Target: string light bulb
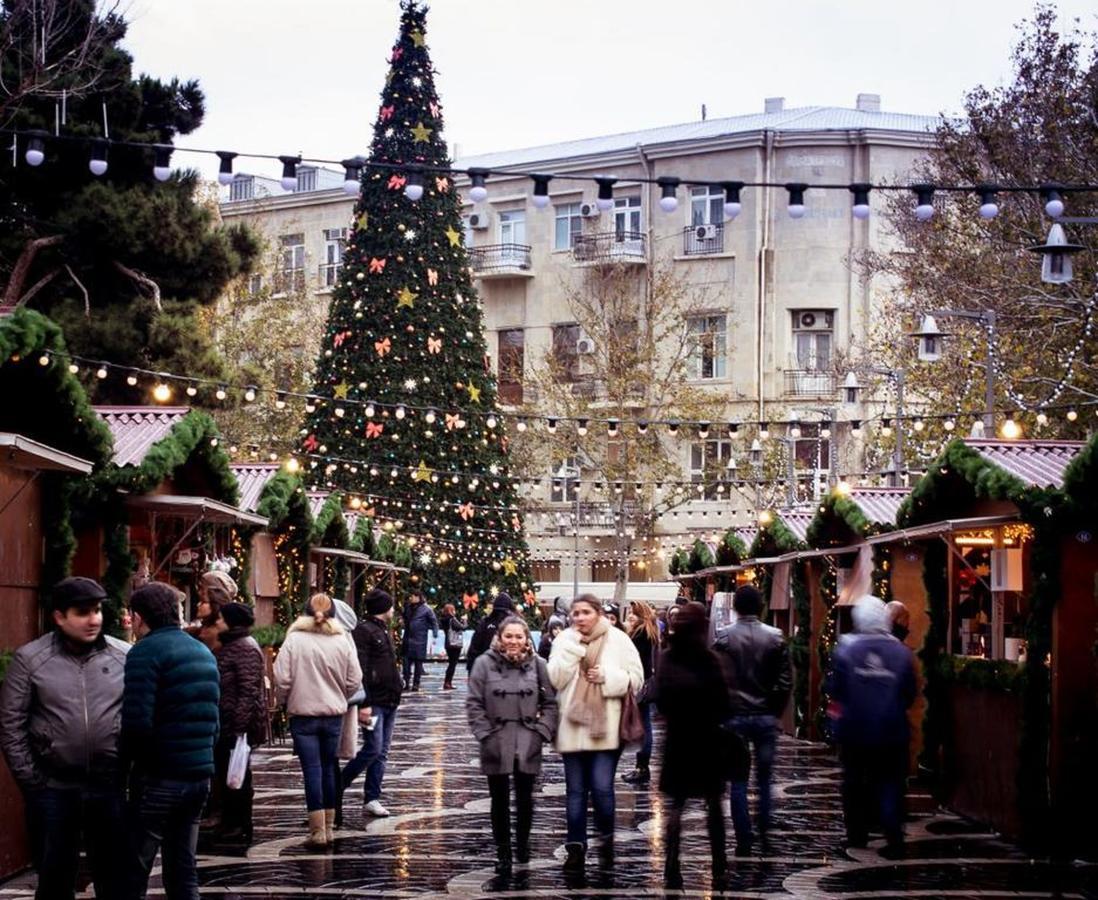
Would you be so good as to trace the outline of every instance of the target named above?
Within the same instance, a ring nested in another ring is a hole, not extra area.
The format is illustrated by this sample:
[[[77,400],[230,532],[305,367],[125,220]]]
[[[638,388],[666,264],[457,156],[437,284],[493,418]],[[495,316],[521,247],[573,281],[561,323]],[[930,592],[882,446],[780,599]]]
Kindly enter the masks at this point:
[[[1045,203],[1044,209],[1047,215],[1052,218],[1058,218],[1064,214],[1065,206],[1059,190],[1055,187],[1051,185],[1045,185],[1040,191],[1040,197]]]
[[[999,212],[999,206],[997,202],[997,187],[993,185],[980,185],[977,189],[980,199],[979,216],[984,219],[989,220],[995,218]]]
[[[869,218],[870,214],[869,193],[872,186],[867,183],[857,183],[852,185],[849,189],[853,195],[852,214],[856,219],[864,220]]]
[[[413,202],[417,202],[422,198],[424,191],[423,176],[419,170],[411,170],[408,174],[404,190],[404,193],[407,199]]]
[[[38,359],[39,364],[44,367],[49,365],[51,360],[49,354],[43,352]]]
[[[222,401],[226,400],[227,394],[226,389],[224,385],[219,385],[215,392],[215,396],[217,400]]]
[[[579,418],[576,423],[576,431],[578,436],[586,436],[588,432],[588,420],[585,418]]]
[[[171,156],[174,149],[171,145],[163,144],[159,144],[153,146],[154,156],[153,176],[157,180],[163,182],[169,180],[171,172],[170,168]]]
[[[914,185],[912,188],[916,196],[915,216],[920,221],[927,221],[933,217],[934,213],[933,199],[934,193],[934,186],[926,183]]]
[[[217,178],[219,184],[223,186],[228,186],[234,181],[233,162],[238,154],[230,151],[214,151],[219,159],[219,170]]]
[[[188,384],[185,390],[186,394],[190,397],[196,396],[198,392],[197,386],[193,384]]]
[[[883,436],[891,436],[892,432],[891,419],[887,418],[883,418],[881,426],[881,432]]]
[[[644,435],[648,432],[649,423],[644,420],[639,420],[636,424],[636,430],[639,435]]]
[[[524,433],[527,429],[527,422],[525,418],[520,417],[516,423],[516,430],[520,433]]]
[[[804,195],[807,188],[807,184],[801,183],[789,183],[785,185],[789,195],[787,211],[790,218],[797,219],[803,218],[806,210],[804,199]]]
[[[130,373],[125,379],[127,384],[132,387],[137,385],[138,381],[136,374]]]
[[[355,157],[343,160],[341,164],[345,170],[343,185],[344,194],[353,195],[359,194],[362,171],[366,161],[364,157],[357,156]]]
[[[487,198],[488,194],[486,187],[486,181],[490,174],[489,170],[481,168],[473,168],[468,171],[471,185],[469,192],[470,199],[475,203],[483,202]]]
[[[1000,434],[1004,439],[1011,440],[1016,440],[1021,436],[1022,432],[1021,428],[1011,415],[1009,415],[1002,424],[1000,428]]]
[[[1037,425],[1042,427],[1048,424],[1048,418],[1047,414],[1043,412],[1038,412],[1035,419]]]
[[[544,209],[549,205],[550,201],[548,190],[549,182],[553,176],[547,175],[534,175],[532,177],[534,184],[532,199],[532,203],[536,209]]]
[[[1066,414],[1067,421],[1074,422],[1078,419],[1078,412],[1074,409],[1069,409]]]
[[[725,196],[723,209],[726,220],[734,220],[740,213],[742,209],[741,191],[744,186],[743,181],[730,181],[722,183],[721,187],[723,188]]]
[[[614,205],[613,189],[616,179],[605,177],[599,177],[594,179],[598,186],[596,202],[597,208],[602,211],[609,211]]]
[[[681,182],[680,179],[673,177],[659,177],[657,183],[661,189],[661,196],[659,203],[661,210],[667,213],[674,212],[678,207],[678,199],[676,193],[677,189]]]
[[[162,381],[157,383],[153,389],[152,394],[154,400],[159,403],[168,403],[171,399],[172,394],[170,386]]]
[[[761,421],[759,424],[759,429],[758,433],[761,440],[765,440],[769,438],[770,434],[769,429],[769,422]]]
[[[618,419],[609,419],[607,422],[607,433],[608,437],[616,437],[619,433],[619,427],[620,423]]]
[[[101,380],[106,378],[108,375],[108,371],[106,367],[101,364],[96,371],[96,377]]]
[[[494,414],[490,414],[487,418],[485,423],[488,429],[495,429],[498,423],[496,418]]]
[[[396,407],[394,414],[397,420],[402,420],[406,417],[406,407],[402,404]]]
[[[255,401],[257,394],[256,386],[250,385],[246,387],[243,397],[244,396],[245,401],[250,403]]]
[[[553,434],[556,432],[557,424],[557,419],[552,417],[546,418],[546,429],[548,433]]]
[[[90,156],[88,167],[92,175],[99,177],[105,174],[108,168],[108,142],[100,138],[92,141]]]
[[[955,429],[956,425],[955,421],[951,418],[946,418],[943,423],[943,427],[946,432],[951,432]]]
[[[27,164],[33,167],[41,166],[45,159],[45,140],[46,132],[38,131],[30,133],[27,143],[27,147],[24,154],[24,158]]]
[[[295,191],[297,187],[297,167],[301,160],[301,156],[290,156],[282,155],[277,158],[283,164],[282,174],[280,182],[283,189],[289,192]]]

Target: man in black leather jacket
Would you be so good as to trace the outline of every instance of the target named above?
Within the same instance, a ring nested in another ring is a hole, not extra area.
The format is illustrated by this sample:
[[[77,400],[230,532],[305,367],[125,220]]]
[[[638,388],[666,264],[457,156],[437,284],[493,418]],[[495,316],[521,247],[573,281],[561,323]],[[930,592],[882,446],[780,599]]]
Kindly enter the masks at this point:
[[[763,623],[758,619],[763,603],[761,593],[750,584],[737,589],[732,603],[738,620],[721,632],[714,646],[722,665],[730,692],[732,715],[728,724],[746,743],[753,745],[759,798],[756,821],[759,836],[764,839],[770,823],[771,801],[770,781],[777,741],[778,721],[788,700],[792,682],[791,664],[787,647],[780,631]],[[747,801],[747,790],[750,768],[749,764],[732,775],[730,798],[731,814],[737,838],[736,855],[748,855],[754,841]]]

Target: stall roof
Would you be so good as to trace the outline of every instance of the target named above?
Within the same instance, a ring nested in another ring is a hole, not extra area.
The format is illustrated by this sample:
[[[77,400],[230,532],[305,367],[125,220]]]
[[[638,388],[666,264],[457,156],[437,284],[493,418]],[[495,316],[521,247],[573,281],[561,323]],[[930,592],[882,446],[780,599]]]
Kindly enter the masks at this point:
[[[252,512],[256,511],[264,488],[267,483],[280,470],[280,463],[233,463],[230,467],[238,483],[240,498],[240,508]]]
[[[88,474],[92,471],[93,463],[18,434],[0,432],[0,458],[6,464],[17,468],[35,470],[44,470]]]
[[[794,535],[803,543],[806,539],[807,530],[816,513],[816,507],[810,508],[799,508],[780,510],[776,510],[775,514],[781,519]]]
[[[1079,454],[1085,445],[1083,441],[1055,441],[1033,440],[1001,441],[990,439],[966,439],[965,444],[978,452],[990,462],[1031,486],[1060,488],[1063,484],[1064,472],[1069,463]]]
[[[373,559],[359,552],[340,548],[324,547],[310,547],[310,553],[322,556],[328,556],[346,559],[353,563],[357,563],[380,569],[406,573],[411,570],[398,566],[392,563]]]
[[[893,525],[903,501],[910,492],[910,488],[904,487],[858,487],[852,488],[848,495],[849,499],[856,503],[869,520],[875,523]]]
[[[872,536],[866,542],[872,545],[920,539],[955,532],[989,528],[1018,522],[1020,518],[1018,514],[1009,514],[945,520],[916,526]],[[845,548],[846,553],[859,549],[855,547]]]
[[[126,502],[131,507],[151,510],[162,514],[175,515],[203,520],[216,524],[230,524],[264,526],[268,524],[265,518],[210,498],[182,495],[150,494],[128,497]]]
[[[307,496],[311,514],[314,519],[319,515],[330,492],[322,491],[308,491]]]
[[[112,434],[114,450],[113,461],[117,466],[140,465],[153,445],[168,435],[172,428],[190,412],[189,407],[105,406],[97,406],[93,409],[107,425]]]

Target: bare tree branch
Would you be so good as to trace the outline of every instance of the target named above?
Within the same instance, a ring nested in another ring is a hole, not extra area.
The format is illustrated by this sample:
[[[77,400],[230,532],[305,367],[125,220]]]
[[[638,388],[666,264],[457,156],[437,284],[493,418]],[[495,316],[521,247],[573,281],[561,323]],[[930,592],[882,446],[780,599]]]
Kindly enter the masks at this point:
[[[14,306],[22,306],[26,304],[43,288],[48,284],[60,273],[60,269],[54,269],[41,278],[24,294],[20,297]]]
[[[69,276],[82,292],[84,299],[84,305],[85,317],[90,319],[90,301],[89,294],[86,288],[69,265],[66,263],[64,267]]]
[[[25,302],[30,298],[23,295],[23,287],[36,256],[40,250],[56,245],[62,242],[64,236],[57,235],[33,239],[25,245],[13,267],[3,294],[1,305],[8,306],[14,306]],[[39,284],[32,288],[30,297],[43,285]]]
[[[148,291],[156,306],[157,310],[162,310],[161,296],[161,292],[158,284],[146,275],[136,270],[129,268],[119,261],[115,260],[112,263],[115,269],[128,277],[135,282],[141,287]]]

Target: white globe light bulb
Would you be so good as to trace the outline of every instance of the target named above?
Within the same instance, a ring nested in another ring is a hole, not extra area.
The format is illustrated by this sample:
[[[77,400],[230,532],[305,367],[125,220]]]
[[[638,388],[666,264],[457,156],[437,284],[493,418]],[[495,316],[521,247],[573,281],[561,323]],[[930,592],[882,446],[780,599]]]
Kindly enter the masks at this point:
[[[979,213],[982,218],[988,220],[995,218],[998,214],[999,210],[998,204],[993,202],[982,203],[979,209]]]
[[[929,220],[934,214],[934,208],[932,204],[920,204],[915,209],[915,215],[918,220],[923,221]]]
[[[742,204],[737,201],[733,202],[724,202],[724,212],[726,219],[731,220],[736,218],[740,213],[742,209]]]
[[[660,199],[659,204],[662,211],[669,213],[674,212],[678,206],[678,199],[674,196],[667,196]]]
[[[549,205],[550,199],[548,195],[543,195],[535,194],[532,198],[532,202],[535,208],[540,209],[544,209]]]
[[[424,188],[422,184],[414,183],[408,183],[405,187],[404,192],[406,197],[413,202],[420,200],[422,197],[424,192]]]
[[[484,186],[478,185],[471,188],[469,192],[470,199],[475,203],[483,202],[487,198],[488,194],[487,190]]]
[[[867,204],[855,204],[852,208],[852,214],[857,219],[864,220],[869,218],[870,214],[870,206]]]
[[[89,161],[89,169],[92,174],[98,177],[104,175],[108,168],[108,164],[106,160],[100,159],[93,159]]]

